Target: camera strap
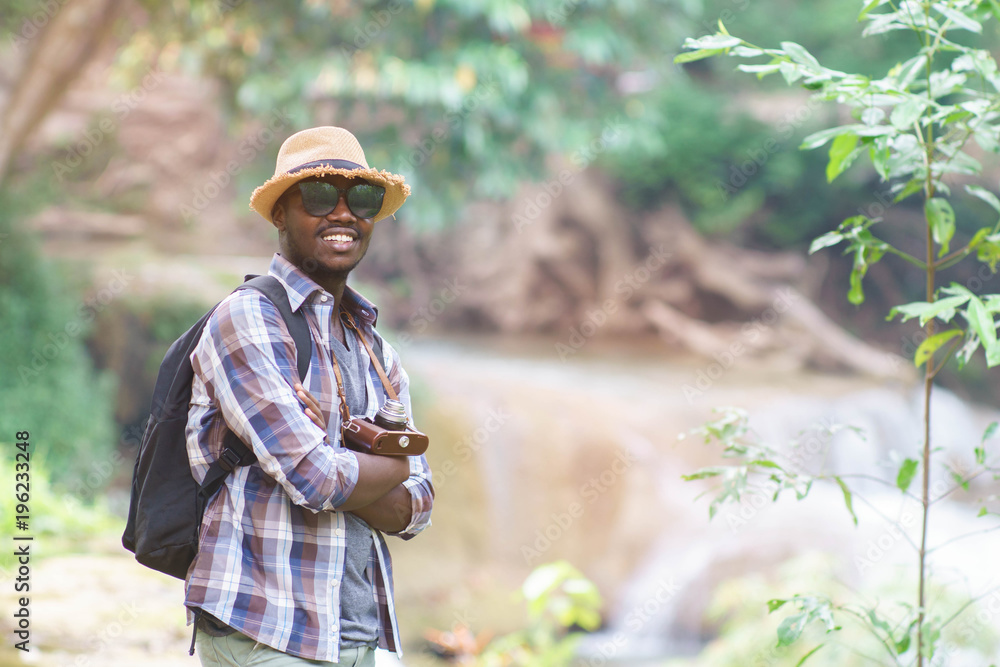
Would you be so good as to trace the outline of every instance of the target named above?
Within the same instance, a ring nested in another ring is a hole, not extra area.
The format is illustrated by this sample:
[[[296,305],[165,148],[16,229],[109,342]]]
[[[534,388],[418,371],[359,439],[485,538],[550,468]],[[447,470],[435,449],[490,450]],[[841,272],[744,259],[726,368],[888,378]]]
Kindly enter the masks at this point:
[[[359,331],[350,313],[341,310],[341,319],[356,335],[368,352],[386,392],[391,399],[398,400],[398,396],[391,385],[380,361],[367,341]],[[340,410],[342,421],[342,426],[351,420],[350,412],[347,403],[342,374],[335,354],[330,354],[337,385],[337,390],[340,401]]]
[[[337,390],[339,398],[342,429],[344,424],[349,422],[351,418],[345,393],[344,384],[341,371],[335,354],[331,352],[330,354],[337,384]]]
[[[351,314],[342,310],[340,313],[342,321],[353,331],[365,347],[373,363],[385,390],[389,397],[394,400],[398,400],[398,396],[392,387],[382,366],[381,360],[377,358],[371,346],[358,329]],[[337,370],[338,378],[338,382],[340,382],[339,370]]]

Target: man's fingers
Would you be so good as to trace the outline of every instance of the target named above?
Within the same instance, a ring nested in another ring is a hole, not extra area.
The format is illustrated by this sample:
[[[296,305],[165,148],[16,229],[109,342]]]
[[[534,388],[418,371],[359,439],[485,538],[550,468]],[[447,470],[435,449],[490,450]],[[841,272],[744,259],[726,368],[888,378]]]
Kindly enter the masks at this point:
[[[309,419],[319,427],[325,429],[325,425],[321,421],[320,417],[309,408],[306,408],[304,412]]]
[[[326,427],[322,420],[322,411],[317,400],[307,391],[303,387],[299,382],[292,386],[296,391],[297,396],[302,400],[305,405],[305,414],[318,426],[325,429]]]

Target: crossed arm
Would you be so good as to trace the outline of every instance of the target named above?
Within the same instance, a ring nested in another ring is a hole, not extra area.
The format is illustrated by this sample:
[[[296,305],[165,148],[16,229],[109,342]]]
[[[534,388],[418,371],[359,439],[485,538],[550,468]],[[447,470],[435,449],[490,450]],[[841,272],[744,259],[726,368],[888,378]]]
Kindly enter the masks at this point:
[[[402,483],[410,476],[409,457],[379,456],[355,452],[359,465],[359,476],[356,486],[346,502],[337,507],[338,511],[350,511],[381,532],[396,533],[405,529],[409,524],[412,516],[411,495]],[[318,401],[298,383],[293,386],[299,398],[305,405],[304,412],[311,421],[325,431],[327,426],[322,420],[322,413]]]

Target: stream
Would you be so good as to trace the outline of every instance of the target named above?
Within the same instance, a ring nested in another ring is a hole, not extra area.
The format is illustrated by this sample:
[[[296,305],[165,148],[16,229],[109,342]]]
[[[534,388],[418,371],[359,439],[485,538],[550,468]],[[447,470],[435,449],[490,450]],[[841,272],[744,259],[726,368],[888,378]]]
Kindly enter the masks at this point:
[[[448,630],[456,624],[502,633],[525,625],[524,607],[511,594],[536,565],[568,559],[598,585],[605,600],[604,627],[581,644],[582,665],[661,664],[665,658],[697,654],[718,630],[705,616],[719,584],[734,577],[770,572],[793,556],[818,551],[837,559],[840,576],[859,588],[890,575],[913,558],[906,543],[920,526],[912,520],[902,537],[885,517],[904,518],[917,510],[890,490],[903,457],[915,457],[920,440],[920,398],[913,387],[893,386],[863,378],[783,370],[741,359],[693,392],[688,390],[712,369],[706,361],[668,355],[658,342],[610,343],[594,340],[563,360],[551,340],[490,337],[416,339],[398,347],[410,376],[418,426],[432,437],[429,452],[437,493],[433,527],[410,543],[393,542],[397,597],[408,667],[434,664],[423,651],[425,629]],[[184,626],[181,583],[136,566],[111,537],[96,539],[75,553],[54,554],[36,562],[31,663],[0,654],[0,663],[48,666],[165,667],[195,664],[185,651],[191,636]],[[839,474],[863,473],[869,478],[856,480],[858,528],[853,525],[838,488],[818,483],[804,502],[787,497],[773,505],[762,494],[751,494],[743,505],[725,508],[710,523],[704,482],[681,482],[681,475],[717,462],[716,453],[693,437],[677,437],[712,418],[715,406],[739,406],[750,411],[752,429],[769,443],[786,443],[818,424],[859,426],[865,437],[847,428],[807,446],[799,462],[806,470],[823,464]],[[987,425],[1000,417],[993,407],[968,405],[942,389],[935,398],[935,443],[955,468],[967,467]],[[995,566],[1000,541],[995,533],[976,538],[973,548],[948,545],[935,554],[934,569],[950,583],[977,592],[998,584]],[[936,509],[931,522],[932,545],[983,527],[969,498],[997,491],[988,480],[975,482],[969,494],[953,494]],[[947,489],[946,473],[935,469],[932,489]],[[965,665],[960,655],[948,665]]]

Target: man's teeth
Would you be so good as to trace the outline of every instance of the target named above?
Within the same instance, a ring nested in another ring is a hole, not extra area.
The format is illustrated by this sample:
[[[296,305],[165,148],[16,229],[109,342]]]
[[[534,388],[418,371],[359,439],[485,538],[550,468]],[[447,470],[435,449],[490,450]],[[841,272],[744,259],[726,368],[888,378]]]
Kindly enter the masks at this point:
[[[353,241],[353,237],[349,235],[345,234],[333,234],[322,237],[324,241],[330,241],[336,243],[348,243]]]

